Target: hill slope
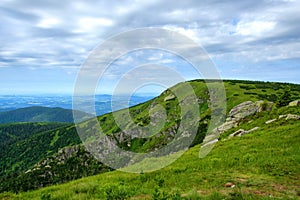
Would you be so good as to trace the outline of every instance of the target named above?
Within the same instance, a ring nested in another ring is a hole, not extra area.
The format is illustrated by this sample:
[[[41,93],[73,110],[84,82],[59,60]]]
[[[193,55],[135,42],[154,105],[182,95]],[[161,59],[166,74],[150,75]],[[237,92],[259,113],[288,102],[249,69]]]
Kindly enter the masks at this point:
[[[46,107],[34,106],[35,107],[30,107],[22,108],[10,111],[2,112],[0,112],[0,124],[10,123],[17,122],[64,122],[73,123],[73,115],[72,110],[68,109],[58,108],[50,108]],[[79,111],[76,111],[79,116],[81,116],[82,120],[86,119],[87,114],[84,113]]]
[[[1,150],[0,155],[0,179],[4,178],[5,180],[10,177],[16,177],[16,173],[21,173],[26,171],[29,167],[34,165],[39,161],[57,152],[61,148],[72,145],[79,144],[80,140],[74,127],[67,123],[14,123],[10,124],[0,125],[0,138],[3,139],[0,143]],[[4,181],[0,181],[0,186]],[[9,176],[6,178],[2,177],[4,176]]]
[[[134,122],[143,126],[149,124],[149,111],[153,103],[162,105],[167,110],[167,122],[157,135],[153,137],[142,139],[127,137],[116,124],[112,113],[106,114],[98,117],[101,127],[109,137],[111,141],[116,143],[121,148],[135,152],[147,152],[157,148],[161,148],[173,140],[174,136],[173,132],[176,131],[180,122],[180,110],[178,100],[172,96],[171,88],[163,93],[158,97],[142,104],[130,108],[130,113]],[[74,126],[67,126],[33,135],[15,146],[10,150],[17,153],[7,155],[6,159],[17,159],[17,163],[22,166],[22,172],[16,182],[12,182],[12,185],[21,184],[25,177],[27,182],[35,182],[36,177],[33,173],[32,176],[24,176],[24,172],[34,169],[33,165],[51,159],[60,148],[81,143]],[[246,101],[258,101],[260,100],[276,102],[284,95],[286,91],[290,90],[288,101],[300,99],[300,85],[243,81],[225,81],[224,84],[226,89],[227,101],[227,114],[235,106]],[[199,106],[201,117],[198,132],[191,146],[194,146],[201,143],[207,131],[207,126],[210,121],[211,111],[207,87],[204,82],[200,80],[190,82],[198,98]],[[254,113],[250,117],[250,122],[254,116],[272,117],[281,114],[299,114],[299,108],[287,108],[289,107],[278,108],[274,107],[272,111],[266,111],[259,113]],[[64,182],[70,178],[62,177],[54,182],[45,182],[44,178],[41,183],[37,183],[33,188],[39,187],[55,183]],[[93,168],[91,173],[84,173],[80,170],[73,170],[74,178],[91,175],[94,173]],[[48,173],[50,170],[42,167],[39,175],[44,176],[44,172]],[[297,129],[297,121],[291,130],[298,134]],[[69,165],[63,166],[69,169],[72,168],[72,161]],[[243,119],[236,125],[240,126],[247,118]],[[89,121],[81,123],[81,126],[87,126]],[[261,119],[257,118],[254,123],[261,123]],[[15,189],[23,190],[32,189],[19,187]],[[172,88],[180,88],[182,84],[178,84]],[[283,127],[289,134],[288,125]],[[245,127],[245,130],[249,130],[255,127]],[[57,166],[57,162],[53,162],[51,166]],[[236,131],[234,127],[227,131]],[[86,134],[89,135],[91,130],[87,130]],[[82,151],[79,155],[86,155]],[[7,180],[13,180],[9,176]],[[121,110],[117,113],[125,112]],[[20,157],[18,152],[22,152]],[[100,197],[105,197],[101,193]],[[226,132],[221,135],[229,134]],[[132,123],[127,124],[130,127]],[[262,129],[257,130],[262,132]],[[139,192],[134,193],[139,195]],[[99,169],[99,172],[103,169]]]
[[[158,171],[150,173],[133,174],[116,171],[82,179],[58,186],[54,186],[35,191],[20,194],[16,195],[8,193],[3,194],[0,197],[11,199],[38,199],[42,198],[67,199],[180,199],[292,199],[298,199],[300,195],[300,152],[299,148],[300,140],[300,124],[298,119],[288,119],[285,117],[278,119],[280,114],[300,114],[300,107],[284,107],[272,112],[264,111],[244,119],[240,124],[239,127],[233,128],[223,133],[220,140],[210,154],[203,159],[199,159],[199,145],[193,147],[174,163],[167,167]],[[257,126],[261,127],[257,130],[240,137],[229,137],[230,134],[241,128],[248,130]],[[277,117],[277,120],[271,123],[266,122]],[[225,183],[231,183],[232,187],[225,187]]]

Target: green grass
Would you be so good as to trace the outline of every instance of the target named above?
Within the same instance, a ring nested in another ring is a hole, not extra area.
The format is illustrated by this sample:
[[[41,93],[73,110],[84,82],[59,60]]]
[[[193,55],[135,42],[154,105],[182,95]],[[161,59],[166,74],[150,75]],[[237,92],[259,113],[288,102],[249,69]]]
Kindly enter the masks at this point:
[[[74,199],[129,198],[177,199],[178,195],[188,199],[206,198],[211,199],[239,199],[244,198],[248,199],[267,198],[271,195],[286,198],[291,197],[295,199],[300,191],[296,188],[300,185],[295,184],[299,179],[299,172],[295,168],[300,168],[297,147],[299,143],[299,122],[280,120],[266,126],[265,121],[288,113],[300,114],[299,108],[276,108],[270,113],[265,112],[246,118],[240,126],[222,134],[221,140],[213,151],[206,158],[198,160],[199,146],[205,135],[210,122],[211,111],[209,101],[210,95],[207,87],[203,80],[195,80],[189,82],[193,88],[196,95],[199,99],[199,109],[201,118],[197,135],[190,150],[182,157],[170,166],[157,172],[136,175],[117,172],[106,173],[101,175],[80,180],[64,185],[47,188],[31,192],[18,194],[1,194],[3,198],[7,195],[11,198],[33,199]],[[33,134],[21,141],[18,141],[5,152],[5,156],[1,158],[8,171],[23,172],[39,161],[43,160],[57,152],[62,147],[78,144],[81,142],[73,125],[63,127]],[[135,123],[146,127],[150,122],[149,111],[152,104],[161,105],[166,111],[166,122],[159,132],[160,137],[155,136],[143,139],[133,139],[130,143],[117,141],[119,146],[124,149],[136,152],[147,152],[156,148],[160,148],[167,144],[166,138],[170,129],[176,127],[181,121],[181,109],[177,98],[171,98],[172,92],[180,90],[181,84],[177,84],[164,92],[158,97],[128,109],[133,122],[126,122],[125,127],[129,128]],[[263,100],[276,102],[285,91],[290,90],[291,95],[290,100],[300,99],[300,85],[292,84],[230,80],[224,82],[227,103],[226,112],[238,104],[247,101]],[[101,128],[108,135],[113,135],[121,130],[116,124],[115,119],[112,112],[98,117]],[[247,130],[259,125],[259,130],[243,137],[226,140],[228,135],[240,128]],[[236,185],[235,189],[228,189],[223,186],[227,181],[233,181]],[[87,139],[93,139],[93,130],[89,129],[85,132]],[[91,125],[91,121],[86,121],[78,125],[83,127]],[[126,109],[115,112],[121,116]],[[13,135],[7,134],[8,138],[14,139]],[[78,173],[76,177],[80,177],[79,170],[72,173]],[[21,179],[16,179],[17,183],[23,183]],[[279,192],[272,192],[277,187]],[[57,182],[65,182],[63,178]],[[15,187],[16,191],[21,188]],[[292,149],[290,153],[287,149]]]
[[[293,120],[285,121],[285,119],[280,120],[271,125],[267,125],[261,122],[267,119],[268,113],[264,113],[264,119],[257,115],[250,124],[256,125],[258,124],[262,127],[254,132],[240,137],[236,137],[229,139],[225,137],[231,130],[220,140],[206,158],[199,159],[198,155],[200,146],[198,145],[188,150],[184,155],[171,165],[163,169],[151,173],[133,174],[117,171],[109,172],[99,175],[81,179],[65,184],[46,188],[30,192],[15,194],[5,193],[0,195],[0,198],[7,199],[110,199],[220,199],[299,199],[300,191],[300,151],[299,147],[300,141],[300,125],[299,121]],[[231,182],[237,185],[233,188],[225,188],[224,183]],[[248,126],[249,124],[246,120],[241,126]],[[298,113],[297,109],[291,109],[290,112],[294,111]],[[273,115],[276,112],[281,112],[277,110],[269,114]]]

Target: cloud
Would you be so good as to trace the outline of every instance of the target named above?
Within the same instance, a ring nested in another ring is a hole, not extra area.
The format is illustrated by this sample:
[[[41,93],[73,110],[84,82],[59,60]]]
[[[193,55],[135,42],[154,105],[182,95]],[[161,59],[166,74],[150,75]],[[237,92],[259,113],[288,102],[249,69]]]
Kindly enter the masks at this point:
[[[256,37],[260,37],[265,34],[269,33],[274,30],[276,23],[277,22],[267,21],[252,21],[248,22],[241,22],[237,24],[236,33],[242,36],[249,36]]]
[[[271,71],[273,61],[299,58],[300,34],[299,13],[300,1],[275,0],[247,0],[243,1],[223,0],[206,0],[200,1],[196,0],[180,1],[166,0],[162,1],[156,0],[150,1],[142,0],[102,1],[82,0],[73,2],[53,0],[40,1],[34,0],[21,1],[15,0],[2,0],[0,4],[1,21],[0,28],[1,39],[0,55],[1,67],[15,67],[63,68],[68,70],[72,65],[75,73],[92,50],[100,43],[111,36],[127,30],[144,27],[160,27],[176,31],[187,36],[202,45],[210,55],[213,60],[218,60],[218,66],[222,71],[227,70],[224,66],[240,62],[248,71],[254,62],[258,67],[260,62],[268,61],[270,65],[262,65]],[[164,63],[170,63],[169,58],[162,58]],[[300,83],[300,79],[292,81]],[[278,67],[275,63],[273,67]]]

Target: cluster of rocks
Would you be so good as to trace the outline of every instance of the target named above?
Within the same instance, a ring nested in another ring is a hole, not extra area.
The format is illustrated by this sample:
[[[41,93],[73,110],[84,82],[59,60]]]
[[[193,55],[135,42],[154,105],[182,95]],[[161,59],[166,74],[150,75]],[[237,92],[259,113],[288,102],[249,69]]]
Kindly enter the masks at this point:
[[[216,142],[218,142],[219,135],[231,129],[231,128],[238,127],[239,123],[244,119],[249,116],[263,111],[265,110],[267,111],[271,111],[274,104],[273,102],[255,101],[257,102],[247,101],[238,105],[231,109],[225,122],[220,126],[219,126],[211,131],[211,133],[206,136],[201,146],[200,152],[199,154],[200,158],[204,157],[211,151],[214,146]],[[244,131],[246,130],[240,130],[236,133],[234,134],[241,136],[245,134],[249,133],[258,129],[260,127],[254,127],[256,128],[250,130]]]
[[[229,137],[239,136],[239,137],[246,134],[250,133],[259,129],[261,127],[255,127],[249,130],[240,129],[237,131],[229,135]]]
[[[59,165],[64,164],[69,159],[73,157],[76,157],[78,152],[82,149],[85,148],[81,145],[73,145],[75,146],[65,147],[61,149],[55,154],[53,156],[49,157],[42,161],[34,165],[34,167],[26,172],[27,173],[31,171],[38,170],[42,167],[49,168],[51,168],[51,164],[53,164],[54,163]],[[87,151],[86,154],[89,154]]]
[[[256,113],[258,113],[264,110],[269,111],[271,111],[274,103],[270,102],[258,101],[254,102],[250,101],[246,101],[238,105],[232,109],[230,111],[227,118],[226,119],[225,123],[215,129],[214,132],[216,132],[219,134],[220,134],[234,127],[236,127],[239,125],[240,121],[247,117]]]
[[[296,120],[300,120],[300,116],[295,114],[286,114],[284,115],[279,115],[279,117],[277,118],[272,119],[265,122],[266,124],[270,124],[276,121],[284,118],[285,120],[289,120],[293,119]]]
[[[220,134],[225,132],[231,129],[231,128],[238,127],[239,123],[244,119],[249,116],[263,111],[265,110],[267,111],[271,111],[274,104],[273,102],[255,101],[257,102],[247,101],[238,105],[231,109],[225,122],[220,126],[212,130],[211,134],[208,135],[205,139],[202,145],[203,148],[207,145],[211,145],[217,142]],[[249,131],[242,130],[234,134],[240,136],[258,129],[258,127],[257,127],[253,130],[247,130]]]
[[[202,145],[203,148],[207,145],[211,145],[217,142],[220,134],[229,130],[232,128],[237,127],[242,120],[251,115],[264,111],[272,111],[272,108],[274,104],[273,102],[255,101],[257,102],[247,101],[238,105],[231,109],[225,122],[220,126],[212,130],[211,134],[208,135],[205,139]],[[299,115],[291,114],[287,114],[285,115],[281,115],[277,118],[266,121],[265,123],[268,124],[272,123],[279,119],[285,118],[287,120],[294,119],[299,120],[300,116]],[[249,130],[240,129],[232,134],[231,133],[229,137],[240,136],[247,134],[256,130],[260,128],[259,127],[255,127]],[[300,104],[300,100],[296,100],[289,103],[289,107],[299,106]]]

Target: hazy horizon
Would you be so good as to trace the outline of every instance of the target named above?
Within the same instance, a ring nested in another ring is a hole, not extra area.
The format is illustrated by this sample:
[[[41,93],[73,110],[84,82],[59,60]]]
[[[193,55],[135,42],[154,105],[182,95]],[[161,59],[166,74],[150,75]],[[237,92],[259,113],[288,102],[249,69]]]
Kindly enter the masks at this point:
[[[13,94],[11,93],[0,93],[0,98],[4,96],[66,96],[71,97],[75,94],[71,93],[47,93],[39,92],[33,93],[35,92],[21,92]],[[160,90],[162,91],[146,92],[142,92],[133,94],[127,93],[116,94],[110,93],[96,93],[93,95],[98,96],[104,95],[103,96],[107,95],[110,96],[116,95],[114,96],[128,96],[128,95],[140,97],[155,97],[161,94],[164,90]],[[248,79],[222,79],[221,81],[231,80],[240,81],[238,80],[245,81],[254,81],[276,83],[299,84],[300,84],[300,82],[290,82],[272,81],[267,81],[252,79],[254,80]],[[191,81],[194,80],[199,80],[197,79],[191,79]]]

